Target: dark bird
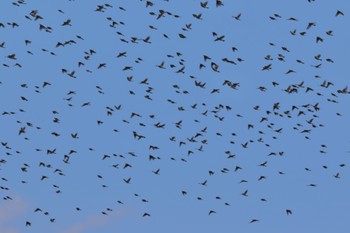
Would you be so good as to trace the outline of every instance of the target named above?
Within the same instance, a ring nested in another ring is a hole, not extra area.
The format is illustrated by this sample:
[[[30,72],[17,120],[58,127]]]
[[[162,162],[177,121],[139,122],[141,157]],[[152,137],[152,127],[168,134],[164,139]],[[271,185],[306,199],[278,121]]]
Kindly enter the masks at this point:
[[[127,178],[129,179],[123,179],[123,180],[125,183],[130,184],[131,180],[131,178]]]
[[[239,14],[235,16],[231,16],[237,20],[240,20],[241,14],[240,12]]]
[[[217,212],[213,210],[210,210],[208,214],[208,215],[215,214]]]
[[[145,212],[143,215],[143,217],[150,217],[151,215],[149,213]]]
[[[337,11],[335,15],[336,16],[344,16],[344,13],[342,11],[338,10]]]

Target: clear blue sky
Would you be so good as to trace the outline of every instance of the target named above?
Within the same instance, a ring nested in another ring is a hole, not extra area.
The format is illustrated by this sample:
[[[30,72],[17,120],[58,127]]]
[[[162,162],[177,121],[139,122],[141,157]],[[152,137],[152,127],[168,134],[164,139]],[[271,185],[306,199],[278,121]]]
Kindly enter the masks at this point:
[[[209,0],[206,6],[195,0],[154,0],[146,8],[146,1],[132,0],[107,1],[93,0],[12,1],[4,0],[0,2],[0,142],[0,187],[0,233],[45,232],[59,233],[162,232],[260,232],[292,232],[347,233],[350,228],[348,217],[349,203],[350,100],[345,87],[350,86],[348,74],[350,6],[346,1],[268,0],[262,1],[222,0],[223,6],[216,6],[216,1]],[[194,83],[205,84],[202,89]],[[238,83],[234,89],[228,85]]]

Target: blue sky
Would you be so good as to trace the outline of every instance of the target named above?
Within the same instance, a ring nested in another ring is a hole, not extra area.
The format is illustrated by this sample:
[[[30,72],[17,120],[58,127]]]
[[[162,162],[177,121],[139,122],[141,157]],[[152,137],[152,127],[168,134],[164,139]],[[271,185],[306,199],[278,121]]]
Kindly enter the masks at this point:
[[[215,1],[208,1],[207,8],[201,7],[200,1],[152,0],[153,6],[146,7],[146,1],[57,1],[6,1],[0,1],[0,52],[0,92],[1,97],[0,136],[1,173],[0,231],[6,233],[29,232],[75,233],[110,232],[217,232],[221,231],[260,232],[348,232],[350,225],[346,218],[350,205],[348,201],[349,161],[349,94],[338,93],[349,85],[347,74],[350,36],[348,31],[350,6],[343,1],[260,1],[222,0],[223,6],[216,7]],[[225,80],[239,84],[235,89],[223,84]],[[205,84],[204,89],[195,85],[195,81]],[[288,86],[297,92],[287,94]],[[146,137],[139,140],[132,133]],[[47,150],[55,150],[55,154],[47,154]],[[271,63],[271,70],[262,69]],[[104,7],[102,11],[96,11],[99,5]],[[202,14],[199,20],[192,15]],[[223,41],[214,41],[223,35]],[[324,40],[316,43],[317,36]],[[24,126],[26,132],[18,134]],[[164,68],[157,67],[164,61]],[[291,215],[286,214],[287,209],[292,211]],[[157,159],[149,160],[150,154]],[[150,146],[159,147],[153,151]],[[225,58],[234,63],[224,62]],[[164,128],[155,127],[164,124]]]

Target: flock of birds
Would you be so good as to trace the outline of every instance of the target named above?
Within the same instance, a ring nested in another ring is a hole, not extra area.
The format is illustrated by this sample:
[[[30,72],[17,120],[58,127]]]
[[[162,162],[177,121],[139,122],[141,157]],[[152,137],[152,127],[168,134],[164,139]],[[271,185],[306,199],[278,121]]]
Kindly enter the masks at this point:
[[[0,52],[2,59],[0,73],[9,74],[18,78],[0,75],[0,88],[2,93],[10,92],[16,98],[10,106],[1,106],[0,125],[6,130],[1,133],[0,185],[3,201],[11,202],[15,197],[10,194],[17,190],[30,190],[31,184],[48,192],[52,200],[60,199],[72,191],[78,194],[83,191],[63,187],[70,182],[73,170],[84,170],[84,164],[92,163],[101,170],[91,177],[99,186],[93,188],[113,193],[109,198],[119,206],[128,205],[122,196],[115,199],[113,189],[125,189],[133,198],[128,202],[139,201],[145,204],[139,215],[144,218],[156,217],[157,213],[149,210],[149,206],[158,202],[150,196],[146,197],[147,190],[131,191],[130,187],[138,183],[155,183],[165,173],[173,178],[182,175],[169,172],[172,166],[195,167],[192,177],[200,177],[197,182],[187,181],[188,188],[177,187],[174,195],[184,199],[192,198],[202,204],[207,199],[197,193],[196,189],[206,190],[216,181],[219,185],[221,177],[230,175],[239,181],[233,186],[235,197],[226,198],[219,195],[214,197],[229,209],[238,198],[251,198],[250,183],[261,182],[275,176],[287,176],[288,172],[270,166],[275,160],[290,157],[288,144],[281,151],[280,139],[288,135],[311,142],[314,134],[331,125],[323,121],[322,112],[337,106],[341,100],[346,101],[350,91],[346,85],[338,85],[332,77],[327,80],[322,75],[322,68],[331,66],[337,61],[326,54],[312,54],[312,59],[299,57],[294,45],[272,42],[266,44],[268,54],[258,54],[254,57],[245,56],[245,45],[239,46],[240,42],[233,43],[229,32],[239,24],[244,24],[247,13],[243,12],[229,15],[226,23],[213,31],[206,25],[209,20],[206,16],[227,7],[229,1],[217,0],[199,1],[192,15],[183,15],[181,9],[170,13],[172,0],[133,1],[144,14],[134,21],[144,21],[150,24],[143,28],[143,22],[124,21],[122,17],[139,14],[115,1],[96,4],[93,9],[82,8],[81,17],[94,17],[93,23],[86,28],[70,9],[54,9],[50,6],[34,8],[31,1],[17,0],[12,2],[13,10],[24,14],[22,18],[0,21],[1,34],[15,35],[25,30],[27,37],[19,37],[0,42]],[[299,39],[307,38],[310,48],[321,47],[329,40],[336,38],[337,32],[332,29],[322,31],[322,22],[300,20],[296,17],[273,13],[266,16],[265,21],[272,25],[290,22],[283,36]],[[263,80],[247,82],[248,77],[241,79],[234,74],[245,67],[256,72]],[[36,214],[42,213],[52,224],[61,221],[40,205],[31,210]],[[334,24],[347,18],[346,12],[340,9],[328,12]],[[190,50],[203,42],[191,40],[197,33],[205,35],[201,51]],[[251,169],[262,173],[254,181],[244,177]],[[341,179],[341,170],[347,165],[341,162],[333,175],[334,179]],[[98,211],[106,217],[118,207],[110,206]],[[220,213],[213,205],[204,214],[211,217]],[[319,154],[327,154],[328,143],[319,143]],[[269,198],[260,195],[257,189],[254,194],[263,203],[269,204]],[[257,216],[246,220],[254,225],[263,220],[263,216]],[[66,207],[80,213],[90,204],[85,202],[85,206]],[[291,206],[283,206],[283,211],[287,216],[295,214]],[[23,225],[29,227],[41,224],[28,218]],[[81,1],[66,1],[66,4],[86,4]],[[312,188],[317,188],[317,182],[304,184]],[[250,151],[261,153],[253,158],[249,157]],[[246,167],[238,161],[252,163],[251,167]],[[305,0],[305,4],[318,4],[313,0]],[[173,184],[169,183],[158,189],[167,189]],[[270,177],[264,173],[269,170],[275,171]],[[36,61],[43,62],[39,72]],[[336,117],[341,117],[343,112],[335,111]],[[210,163],[201,167],[201,159]],[[90,176],[80,181],[89,183]],[[305,166],[305,172],[312,172],[311,168]],[[216,48],[207,53],[206,47]],[[285,71],[272,73],[282,67]],[[13,98],[2,95],[3,100]],[[250,60],[260,61],[249,65]],[[110,38],[105,38],[106,33],[110,33]],[[326,163],[322,169],[330,168]]]

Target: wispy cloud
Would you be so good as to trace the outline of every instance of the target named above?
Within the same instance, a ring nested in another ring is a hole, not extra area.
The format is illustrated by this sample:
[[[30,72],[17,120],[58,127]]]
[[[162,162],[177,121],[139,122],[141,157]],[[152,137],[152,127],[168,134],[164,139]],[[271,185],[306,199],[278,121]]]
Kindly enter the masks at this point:
[[[0,227],[0,232],[5,233],[18,233],[21,231],[17,228],[9,227]]]
[[[10,226],[12,221],[16,220],[19,217],[25,213],[28,207],[28,204],[22,199],[18,197],[13,197],[13,200],[9,201],[6,201],[0,204],[0,232],[3,233],[19,233],[20,231],[18,228]]]
[[[75,223],[66,229],[62,231],[58,232],[61,233],[83,233],[88,230],[90,230],[93,228],[97,228],[104,227],[110,224],[111,223],[115,223],[116,218],[117,218],[123,215],[123,214],[124,213],[115,211],[115,212],[111,214],[108,216],[104,216],[101,214],[92,215],[88,217],[80,222]]]

